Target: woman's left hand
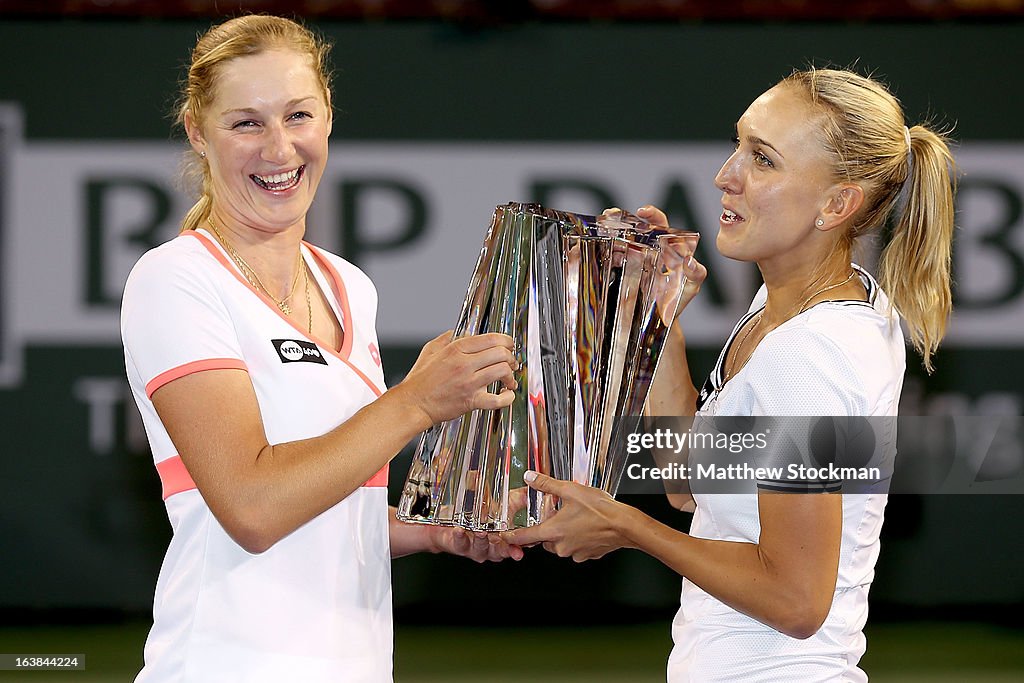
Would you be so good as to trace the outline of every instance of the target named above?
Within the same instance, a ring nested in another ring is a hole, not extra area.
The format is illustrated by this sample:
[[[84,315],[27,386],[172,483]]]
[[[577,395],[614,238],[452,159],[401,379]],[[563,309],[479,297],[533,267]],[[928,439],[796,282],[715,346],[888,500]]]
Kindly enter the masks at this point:
[[[562,557],[570,557],[577,562],[599,558],[614,550],[624,547],[630,547],[629,540],[622,531],[635,509],[616,501],[604,491],[574,482],[555,479],[539,473],[528,472],[525,478],[531,488],[556,496],[561,499],[561,508],[541,524],[500,533],[503,540],[516,546],[527,547],[540,543],[547,550]]]
[[[509,543],[496,533],[474,532],[457,527],[447,527],[405,522],[398,519],[396,509],[392,506],[389,510],[389,536],[392,559],[419,552],[446,553],[469,558],[479,563],[509,559],[519,561],[523,556],[523,551],[521,547]]]
[[[432,543],[437,552],[442,552],[469,558],[479,563],[501,561],[505,559],[521,560],[524,552],[520,546],[509,543],[496,532],[476,532],[456,527],[427,526],[428,532],[433,535]]]

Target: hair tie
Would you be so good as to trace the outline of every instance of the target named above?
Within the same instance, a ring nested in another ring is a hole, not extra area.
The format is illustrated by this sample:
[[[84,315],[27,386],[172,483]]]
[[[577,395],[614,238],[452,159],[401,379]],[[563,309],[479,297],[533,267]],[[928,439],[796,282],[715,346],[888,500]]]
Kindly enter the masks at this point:
[[[905,210],[908,203],[908,195],[912,184],[913,170],[913,160],[912,141],[910,131],[908,127],[904,125],[903,130],[904,136],[907,146],[906,158],[907,162],[907,175],[897,195],[894,207],[897,214],[902,214]]]
[[[903,131],[905,140],[907,144],[907,165],[908,169],[906,182],[904,182],[904,186],[911,181],[913,173],[913,160],[912,140],[909,128],[904,126]]]

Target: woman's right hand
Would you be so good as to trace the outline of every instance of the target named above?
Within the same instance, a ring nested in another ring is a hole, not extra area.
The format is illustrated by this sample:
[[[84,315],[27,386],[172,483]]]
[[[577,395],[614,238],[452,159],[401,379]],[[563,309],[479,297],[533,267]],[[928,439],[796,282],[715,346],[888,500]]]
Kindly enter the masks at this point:
[[[674,313],[674,319],[678,317],[700,290],[701,285],[707,276],[707,270],[705,266],[698,262],[688,247],[685,254],[674,250],[670,250],[663,254],[663,264],[669,273],[669,282],[666,290],[674,293],[678,291],[678,278],[685,277],[685,281],[679,295],[679,301],[670,301],[666,308]],[[637,210],[637,215],[653,225],[668,227],[667,217],[663,211],[651,205],[644,205]],[[665,320],[670,324],[673,320]]]
[[[514,341],[509,335],[490,333],[453,339],[450,329],[430,341],[423,347],[416,362],[403,381],[395,388],[403,393],[410,404],[430,426],[462,415],[474,409],[500,409],[512,404],[518,384],[513,376],[519,365],[514,356]],[[499,394],[490,393],[487,388],[495,382],[500,382],[503,387]]]
[[[662,321],[668,326],[672,325],[689,303],[698,293],[703,282],[707,276],[707,269],[696,260],[693,251],[696,244],[695,240],[664,241],[661,258],[662,275],[655,282],[655,298]],[[644,205],[637,210],[636,215],[653,226],[669,228],[668,219],[664,212],[651,205]],[[615,207],[603,210],[602,216],[614,218],[616,214],[622,213],[622,209]]]

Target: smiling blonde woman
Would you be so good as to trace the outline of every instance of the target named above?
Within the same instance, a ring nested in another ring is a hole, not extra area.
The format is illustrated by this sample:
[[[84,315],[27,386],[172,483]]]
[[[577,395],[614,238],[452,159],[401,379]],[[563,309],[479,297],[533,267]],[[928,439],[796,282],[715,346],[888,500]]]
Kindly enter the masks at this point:
[[[333,124],[325,44],[296,22],[269,16],[243,16],[211,28],[195,45],[179,113],[191,147],[190,165],[201,186],[200,198],[185,218],[180,236],[142,256],[129,277],[123,299],[122,330],[128,378],[146,427],[173,532],[156,589],[153,621],[138,682],[391,681],[392,661],[390,558],[419,551],[456,553],[480,561],[522,556],[520,549],[458,530],[399,523],[387,503],[387,463],[411,438],[433,424],[477,408],[492,409],[511,404],[514,388],[512,339],[500,334],[452,340],[449,332],[428,343],[406,378],[393,389],[386,388],[375,330],[377,294],[369,278],[349,262],[303,241],[307,214],[328,159],[328,138]],[[492,381],[506,386],[499,395],[487,392]]]

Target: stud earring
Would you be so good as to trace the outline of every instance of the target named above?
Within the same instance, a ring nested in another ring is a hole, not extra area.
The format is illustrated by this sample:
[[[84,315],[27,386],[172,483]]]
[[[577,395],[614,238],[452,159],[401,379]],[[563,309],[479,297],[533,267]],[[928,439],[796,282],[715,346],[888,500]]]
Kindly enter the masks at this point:
[[[204,159],[207,157],[205,156],[207,156],[205,151],[201,151],[200,153],[200,157]]]
[[[816,221],[816,226],[821,227],[824,225],[824,221],[822,218],[818,218]]]

